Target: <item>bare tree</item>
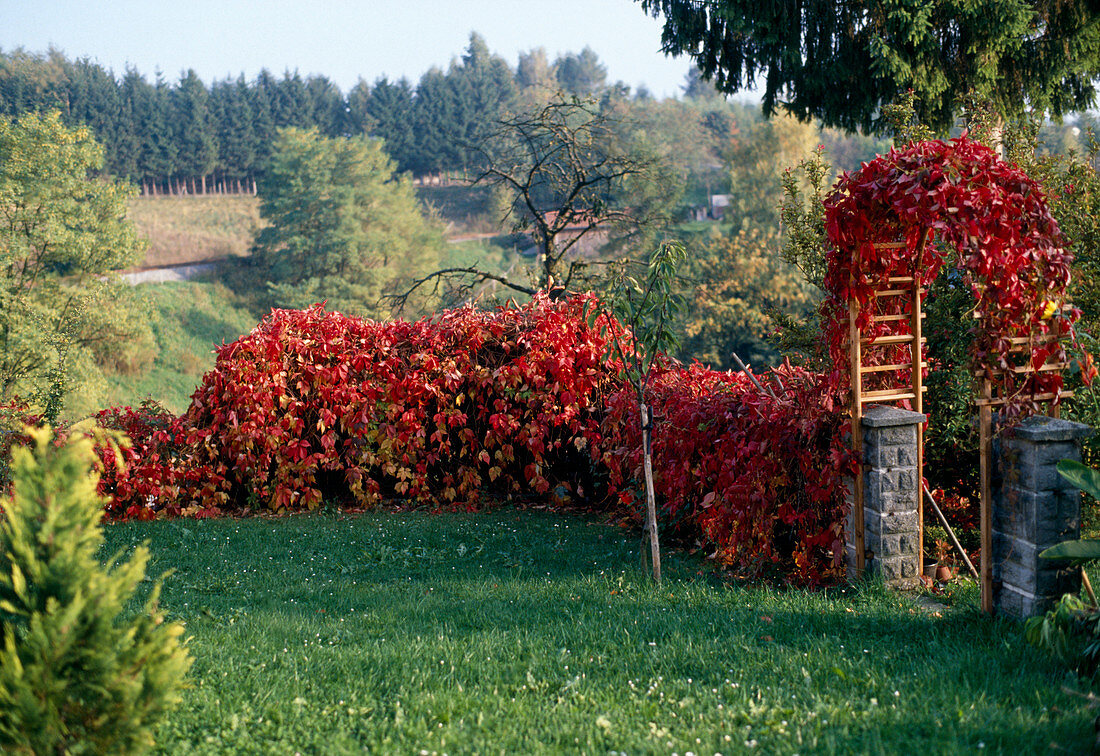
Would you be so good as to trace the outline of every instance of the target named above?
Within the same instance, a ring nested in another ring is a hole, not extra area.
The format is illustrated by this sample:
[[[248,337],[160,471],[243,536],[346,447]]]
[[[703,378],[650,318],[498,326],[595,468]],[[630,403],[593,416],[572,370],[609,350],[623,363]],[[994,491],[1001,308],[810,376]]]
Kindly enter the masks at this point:
[[[476,149],[481,167],[472,184],[490,187],[503,201],[502,224],[510,225],[513,232],[530,233],[538,252],[534,285],[469,267],[438,270],[414,282],[410,291],[389,299],[398,308],[413,289],[430,284],[438,290],[443,284],[468,292],[489,281],[528,295],[540,289],[569,289],[594,260],[580,256],[580,243],[598,230],[610,231],[620,243],[667,222],[669,198],[676,194],[663,187],[659,159],[629,144],[628,125],[602,110],[596,101],[558,94],[535,109],[501,118]]]

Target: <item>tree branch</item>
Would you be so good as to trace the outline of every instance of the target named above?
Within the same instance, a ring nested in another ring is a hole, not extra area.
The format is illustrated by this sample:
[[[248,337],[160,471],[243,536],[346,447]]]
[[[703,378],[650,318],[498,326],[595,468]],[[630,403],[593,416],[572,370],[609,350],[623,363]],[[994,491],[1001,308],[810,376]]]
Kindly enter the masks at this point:
[[[488,281],[493,281],[501,284],[515,291],[533,296],[538,292],[534,289],[511,281],[506,277],[488,272],[472,267],[464,268],[448,268],[437,270],[421,278],[414,280],[404,292],[397,294],[386,294],[381,297],[381,303],[385,304],[398,313],[403,311],[410,296],[422,286],[432,282],[432,293],[438,293],[440,284],[444,282],[469,276],[473,276],[473,280],[464,280],[461,290],[472,290],[476,285]]]

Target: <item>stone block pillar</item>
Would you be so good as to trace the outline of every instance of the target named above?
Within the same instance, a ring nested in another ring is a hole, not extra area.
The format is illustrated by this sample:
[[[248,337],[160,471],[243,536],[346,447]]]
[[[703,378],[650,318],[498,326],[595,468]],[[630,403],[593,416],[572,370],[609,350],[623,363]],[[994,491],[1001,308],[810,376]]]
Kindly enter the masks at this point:
[[[869,571],[881,574],[890,585],[908,586],[916,583],[920,549],[918,509],[921,491],[918,467],[918,427],[927,419],[924,414],[882,405],[871,405],[865,408],[862,420],[863,439],[864,531],[865,564]],[[853,517],[849,514],[847,526],[847,559],[849,575],[854,576],[855,556]]]
[[[1053,418],[1036,416],[1025,419],[1017,426],[1005,431],[995,454],[992,509],[993,569],[993,599],[995,612],[1016,618],[1024,618],[1046,611],[1064,593],[1080,590],[1079,573],[1065,564],[1041,559],[1037,554],[1060,541],[1080,538],[1080,493],[1057,473],[1055,465],[1062,459],[1081,460],[1081,441],[1092,434],[1093,429],[1086,425]]]

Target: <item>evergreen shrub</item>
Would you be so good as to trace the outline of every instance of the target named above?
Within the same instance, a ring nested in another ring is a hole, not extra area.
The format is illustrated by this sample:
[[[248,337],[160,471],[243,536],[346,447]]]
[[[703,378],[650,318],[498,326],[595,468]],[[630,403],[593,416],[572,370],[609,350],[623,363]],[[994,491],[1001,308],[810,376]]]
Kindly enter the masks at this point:
[[[103,542],[101,523],[107,501],[98,494],[92,440],[78,435],[63,443],[56,440],[50,428],[26,429],[32,445],[12,450],[12,494],[3,500],[0,524],[0,751],[30,754],[117,754],[141,752],[153,745],[152,728],[177,702],[191,659],[180,637],[184,628],[178,623],[168,623],[156,606],[161,584],[157,581],[141,610],[131,617],[127,606],[144,577],[150,553],[142,546],[126,561],[118,553],[103,566],[96,557]]]

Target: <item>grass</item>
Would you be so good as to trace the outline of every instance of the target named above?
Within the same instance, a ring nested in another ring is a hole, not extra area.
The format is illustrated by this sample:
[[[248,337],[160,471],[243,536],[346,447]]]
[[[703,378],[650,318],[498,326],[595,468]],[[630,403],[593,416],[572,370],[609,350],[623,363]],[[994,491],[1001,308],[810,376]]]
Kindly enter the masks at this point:
[[[693,557],[667,555],[665,584],[659,591],[639,576],[636,536],[590,520],[543,512],[505,509],[476,514],[375,513],[266,519],[129,523],[109,526],[107,552],[149,539],[154,556],[151,573],[171,568],[162,600],[170,616],[185,621],[196,666],[182,705],[155,734],[163,753],[687,753],[1018,753],[1058,746],[1077,752],[1091,745],[1093,711],[1061,686],[1078,684],[1022,641],[1021,625],[978,615],[973,587],[963,587],[939,617],[917,609],[909,598],[871,584],[823,593],[729,586]]]
[[[161,196],[136,198],[130,202],[129,215],[141,235],[149,239],[150,245],[143,265],[149,268],[248,255],[255,229],[260,226],[259,198],[248,195],[205,195],[201,196]]]
[[[257,324],[257,317],[243,306],[229,289],[219,283],[190,281],[150,284],[142,284],[138,290],[149,299],[152,314],[151,321],[158,350],[151,369],[145,374],[112,377],[107,399],[108,406],[126,405],[135,406],[150,396],[175,413],[180,414],[190,405],[190,396],[198,385],[204,373],[213,367],[215,359],[213,351],[216,344],[232,341],[251,330]]]

